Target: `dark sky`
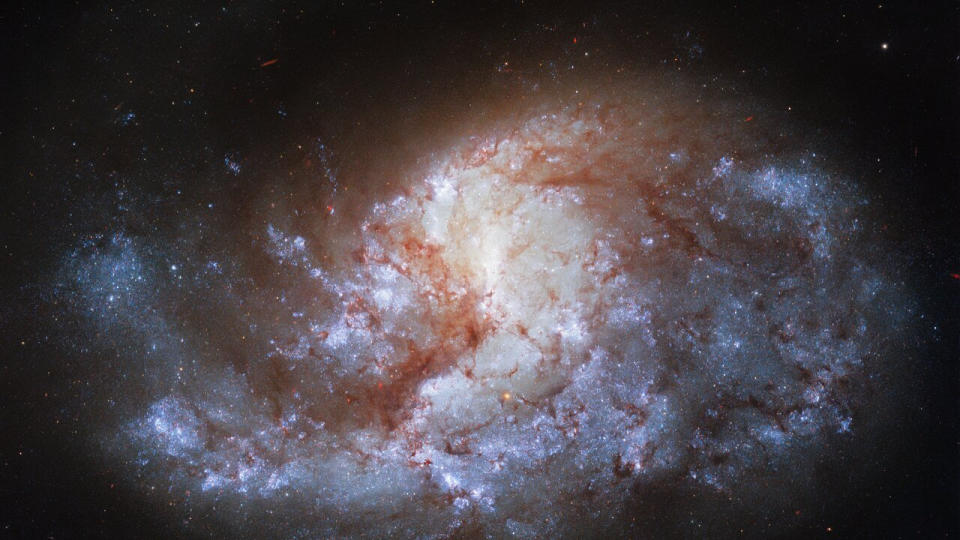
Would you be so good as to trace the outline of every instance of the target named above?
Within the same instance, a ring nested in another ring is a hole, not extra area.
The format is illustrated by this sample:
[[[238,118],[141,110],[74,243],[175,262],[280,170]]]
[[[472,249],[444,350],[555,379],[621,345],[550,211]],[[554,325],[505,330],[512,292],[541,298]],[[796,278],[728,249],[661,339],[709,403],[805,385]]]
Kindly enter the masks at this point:
[[[826,142],[845,141],[847,168],[898,211],[895,242],[906,251],[924,314],[937,325],[936,338],[925,344],[918,366],[922,406],[915,423],[890,445],[905,448],[878,477],[857,484],[861,492],[840,498],[844,506],[826,510],[844,537],[947,537],[959,533],[957,390],[960,334],[960,256],[955,235],[960,225],[960,77],[960,4],[953,2],[664,2],[654,6],[639,2],[438,2],[228,3],[155,2],[105,4],[33,2],[8,5],[0,15],[3,64],[0,142],[4,178],[0,209],[0,395],[0,530],[13,537],[161,537],[170,519],[163,509],[147,508],[129,488],[111,483],[112,465],[95,460],[83,437],[84,425],[64,403],[82,401],[85,366],[62,340],[83,330],[75,320],[58,318],[54,291],[47,286],[60,260],[82,237],[117,224],[147,235],[176,221],[182,209],[241,199],[270,189],[268,172],[285,166],[291,133],[306,133],[338,150],[329,167],[352,161],[378,147],[380,161],[417,159],[409,147],[397,146],[420,125],[455,121],[459,108],[472,107],[479,86],[501,103],[520,99],[535,82],[548,87],[566,65],[601,78],[622,69],[636,73],[670,70],[737,88],[737,92],[790,111],[792,121]],[[153,214],[102,216],[98,201],[120,189],[159,202]],[[224,164],[237,163],[249,174],[224,174]],[[59,414],[65,423],[52,425],[46,420]],[[66,396],[62,402],[44,395],[49,391]],[[216,535],[218,531],[200,529],[197,536]]]

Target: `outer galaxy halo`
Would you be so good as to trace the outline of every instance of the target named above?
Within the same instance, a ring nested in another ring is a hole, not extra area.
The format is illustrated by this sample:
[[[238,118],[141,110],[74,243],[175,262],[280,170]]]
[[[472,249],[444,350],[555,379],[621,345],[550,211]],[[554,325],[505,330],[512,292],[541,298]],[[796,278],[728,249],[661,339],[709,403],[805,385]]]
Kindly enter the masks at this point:
[[[653,6],[505,3],[482,6],[430,3],[285,5],[238,3],[204,7],[157,4],[17,10],[5,50],[17,76],[4,88],[13,121],[2,131],[10,189],[4,208],[4,350],[3,531],[14,537],[471,538],[936,537],[958,533],[957,376],[959,258],[950,234],[958,224],[957,101],[957,6]]]

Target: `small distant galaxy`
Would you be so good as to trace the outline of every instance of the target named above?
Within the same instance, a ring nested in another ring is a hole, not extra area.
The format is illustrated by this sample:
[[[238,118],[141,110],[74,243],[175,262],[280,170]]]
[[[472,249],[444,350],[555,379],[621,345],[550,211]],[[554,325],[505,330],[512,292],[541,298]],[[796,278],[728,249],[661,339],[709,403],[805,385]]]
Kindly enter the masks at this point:
[[[15,152],[6,218],[4,344],[7,348],[4,462],[6,493],[19,500],[0,515],[6,533],[24,537],[425,538],[697,538],[910,535],[929,537],[957,532],[956,332],[960,261],[946,233],[955,219],[957,152],[956,63],[944,20],[958,19],[955,7],[708,8],[499,4],[481,7],[432,2],[309,6],[247,3],[200,7],[147,4],[68,9],[40,16],[23,7],[13,48],[38,46],[17,59],[16,120],[1,136]],[[924,39],[908,22],[928,22]]]

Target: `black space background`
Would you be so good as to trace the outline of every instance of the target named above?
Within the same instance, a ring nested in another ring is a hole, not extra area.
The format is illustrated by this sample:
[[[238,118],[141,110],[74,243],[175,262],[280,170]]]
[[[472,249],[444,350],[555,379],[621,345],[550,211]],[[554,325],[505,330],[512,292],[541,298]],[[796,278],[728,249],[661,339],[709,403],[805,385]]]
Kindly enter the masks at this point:
[[[597,47],[599,68],[659,66],[695,42],[704,52],[682,66],[695,74],[719,73],[777,104],[798,104],[797,119],[854,145],[851,169],[867,170],[881,157],[885,184],[875,188],[902,210],[903,240],[913,253],[910,272],[916,275],[926,318],[938,327],[917,368],[926,384],[916,389],[925,400],[915,420],[890,447],[903,447],[895,464],[844,494],[824,494],[827,519],[814,530],[796,531],[796,536],[829,534],[841,537],[951,537],[960,533],[958,493],[958,323],[960,288],[957,230],[960,225],[960,2],[756,2],[571,4],[563,2],[366,3],[287,5],[181,3],[76,5],[72,3],[34,2],[0,8],[0,164],[0,405],[0,537],[164,537],[165,509],[145,507],[106,470],[88,465],[81,445],[83,426],[73,421],[54,426],[45,421],[62,403],[40,397],[49,389],[72,392],[64,383],[83,369],[73,365],[44,321],[50,316],[34,285],[89,225],[69,215],[83,197],[115,189],[116,181],[147,192],[164,193],[164,179],[221,168],[227,151],[248,155],[280,145],[289,130],[328,131],[341,148],[363,150],[345,128],[357,118],[373,122],[380,111],[444,115],[443,111],[421,110],[431,95],[452,103],[448,93],[490,80],[499,61],[517,65],[542,56],[581,58],[578,47]],[[121,133],[114,121],[125,110],[137,111],[137,124]],[[192,186],[187,196],[202,200],[214,186]],[[777,529],[777,523],[758,523],[753,533]],[[167,107],[171,101],[192,100],[190,107]],[[259,65],[274,57],[280,60],[268,70]],[[555,29],[537,33],[541,24]]]

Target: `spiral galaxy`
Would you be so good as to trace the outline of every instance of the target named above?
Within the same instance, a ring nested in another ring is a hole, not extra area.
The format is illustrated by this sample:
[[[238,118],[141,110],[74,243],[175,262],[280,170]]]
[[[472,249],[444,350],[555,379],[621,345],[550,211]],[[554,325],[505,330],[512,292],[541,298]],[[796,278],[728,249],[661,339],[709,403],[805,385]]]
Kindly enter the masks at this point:
[[[358,183],[336,172],[291,192],[292,199],[314,199],[297,218],[258,212],[235,234],[252,236],[250,244],[220,238],[166,248],[120,231],[85,241],[65,262],[79,301],[89,305],[90,324],[104,336],[125,332],[142,348],[148,385],[138,382],[136,409],[104,447],[140,481],[179,495],[191,506],[273,513],[275,501],[307,518],[311,534],[426,535],[555,536],[617,519],[626,499],[667,481],[715,496],[750,490],[784,503],[800,498],[818,448],[873,423],[861,418],[879,390],[872,381],[894,365],[914,304],[866,231],[873,230],[869,198],[836,173],[823,170],[817,155],[771,155],[743,114],[684,95],[627,88],[615,96],[580,94],[523,108],[480,130],[467,129],[452,147],[409,171],[400,170],[340,213],[338,189]],[[229,329],[212,336],[208,326]]]
[[[96,144],[100,157],[78,157],[63,211],[68,228],[21,291],[44,314],[35,338],[55,351],[31,368],[31,380],[56,380],[36,421],[70,425],[70,435],[53,437],[107,485],[162,529],[182,536],[436,538],[722,537],[831,531],[854,486],[899,464],[896,444],[930,372],[919,369],[933,331],[909,246],[893,233],[912,227],[888,193],[855,158],[859,141],[824,132],[823,125],[762,92],[739,88],[737,78],[699,68],[705,47],[689,32],[673,35],[674,55],[657,66],[608,54],[606,63],[582,65],[605,51],[579,47],[615,24],[592,18],[564,34],[563,23],[536,22],[536,30],[565,35],[562,55],[546,47],[538,60],[471,59],[492,74],[436,89],[449,72],[429,67],[404,104],[336,109],[311,94],[329,92],[321,85],[264,106],[275,119],[255,127],[230,117],[228,141],[270,141],[263,144],[221,143],[181,125],[192,149],[162,166],[151,156],[181,149],[168,135],[150,139],[161,117],[103,95],[117,139]],[[283,67],[292,54],[257,58],[248,77]],[[108,142],[146,165],[110,164]],[[330,122],[290,119],[317,105]],[[206,91],[198,85],[173,103],[187,108]],[[235,106],[258,91],[233,83]],[[95,189],[80,188],[84,178],[107,178]]]

